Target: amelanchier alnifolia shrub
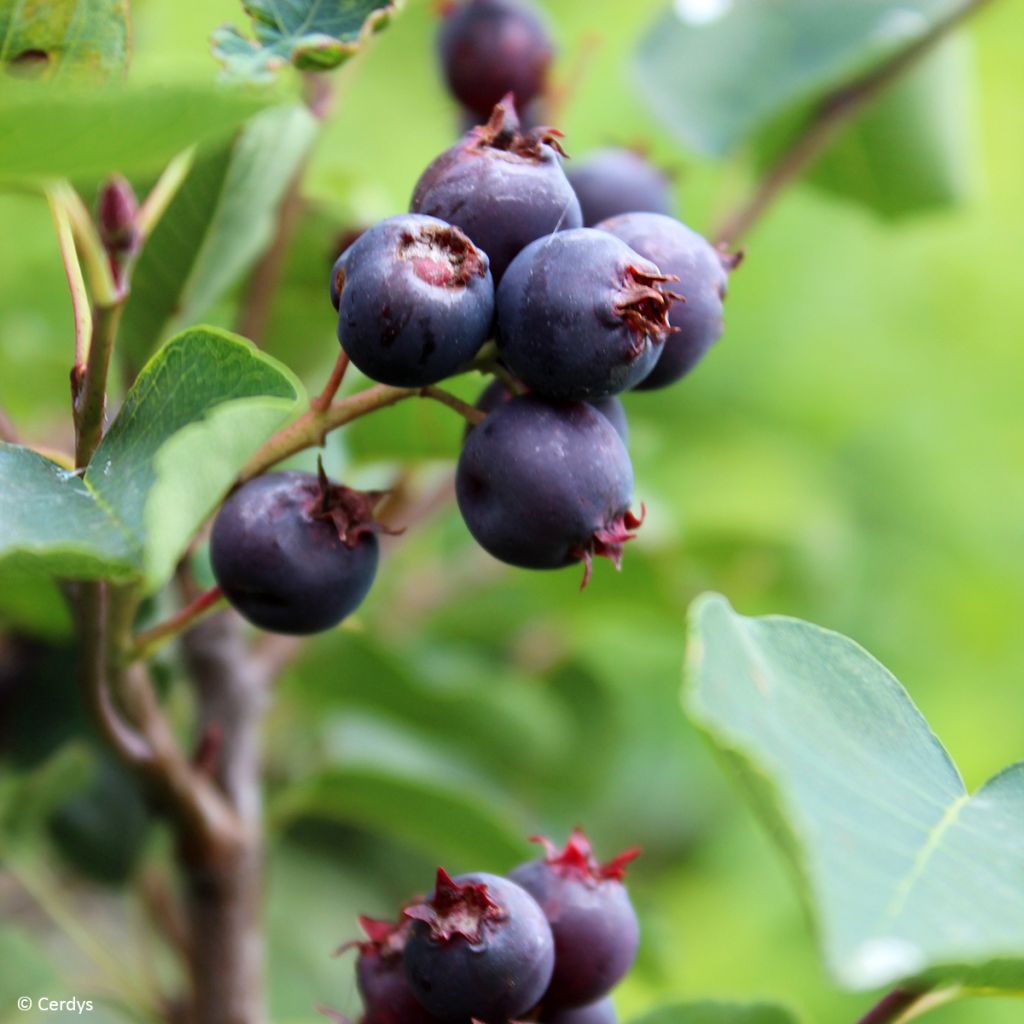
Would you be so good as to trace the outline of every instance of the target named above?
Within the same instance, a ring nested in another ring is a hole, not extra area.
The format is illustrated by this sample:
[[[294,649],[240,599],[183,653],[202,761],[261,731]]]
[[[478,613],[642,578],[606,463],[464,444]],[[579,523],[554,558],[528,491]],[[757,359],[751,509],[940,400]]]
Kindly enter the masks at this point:
[[[456,473],[456,496],[465,524],[480,546],[497,559],[527,569],[555,569],[582,563],[586,585],[595,555],[621,565],[625,545],[642,524],[643,508],[635,512],[625,410],[618,395],[667,385],[690,370],[719,336],[728,274],[737,261],[664,212],[671,200],[666,179],[637,154],[617,150],[598,153],[575,179],[592,223],[598,209],[619,214],[586,228],[580,202],[564,170],[559,131],[543,126],[523,131],[515,105],[541,97],[551,47],[533,12],[512,0],[471,0],[445,11],[440,45],[445,73],[459,101],[488,117],[427,166],[415,186],[410,212],[383,220],[351,241],[335,262],[328,285],[341,347],[354,366],[382,385],[430,390],[446,378],[473,368],[496,375],[475,406],[486,417],[466,428]],[[371,499],[320,478],[285,472],[246,483],[226,501],[213,527],[212,562],[217,581],[234,607],[261,629],[304,633],[332,627],[358,607],[372,582],[378,558]]]
[[[407,906],[396,923],[359,919],[369,939],[346,943],[340,951],[357,948],[356,977],[363,1004],[362,1024],[509,1024],[512,1020],[556,1024],[613,1024],[616,1018],[609,994],[627,972],[635,957],[639,936],[636,917],[622,881],[626,864],[637,854],[632,850],[603,867],[595,860],[586,837],[577,829],[561,853],[545,840],[546,857],[520,865],[506,877],[474,872],[453,878],[439,868],[433,891],[425,899]]]

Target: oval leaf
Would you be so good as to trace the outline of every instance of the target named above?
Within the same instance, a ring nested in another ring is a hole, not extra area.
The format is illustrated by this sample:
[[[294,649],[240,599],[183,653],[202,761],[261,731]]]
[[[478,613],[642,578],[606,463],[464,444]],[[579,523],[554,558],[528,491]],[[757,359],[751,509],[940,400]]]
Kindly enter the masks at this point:
[[[751,619],[735,614],[723,597],[705,596],[692,607],[686,699],[688,711],[737,768],[755,808],[772,823],[773,832],[799,874],[820,932],[825,959],[840,983],[852,989],[874,988],[922,975],[933,981],[999,988],[1021,986],[1024,973],[1024,765],[1013,766],[970,796],[951,760],[897,680],[861,647],[840,635],[798,620],[778,617]]]

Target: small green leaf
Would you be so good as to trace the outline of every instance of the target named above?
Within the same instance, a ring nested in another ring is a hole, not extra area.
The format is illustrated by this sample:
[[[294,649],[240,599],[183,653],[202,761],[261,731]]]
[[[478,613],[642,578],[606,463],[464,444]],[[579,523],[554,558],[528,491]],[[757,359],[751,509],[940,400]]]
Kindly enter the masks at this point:
[[[959,7],[961,0],[876,0],[870,3],[836,3],[832,0],[731,0],[677,0],[644,38],[636,55],[635,74],[653,109],[684,144],[701,154],[719,158],[751,139],[772,122],[842,86],[920,38]]]
[[[140,365],[177,325],[198,322],[221,295],[242,276],[271,240],[277,208],[288,185],[316,136],[317,121],[303,104],[274,107],[253,118],[231,142],[212,147],[200,155],[146,245],[133,274],[132,291],[120,327],[120,338],[130,359]]]
[[[411,844],[430,856],[456,866],[455,871],[475,863],[512,866],[529,851],[507,817],[482,798],[466,793],[462,787],[444,787],[426,777],[390,773],[372,767],[350,766],[330,768],[313,778],[285,790],[271,806],[272,817],[279,827],[302,816],[318,817],[356,825],[400,842]]]
[[[789,1011],[778,1006],[764,1003],[741,1004],[711,1001],[675,1004],[659,1008],[634,1020],[631,1024],[796,1024],[796,1019]]]
[[[117,171],[131,176],[157,173],[170,158],[188,146],[222,137],[270,101],[258,92],[221,87],[182,84],[163,86],[111,88],[88,91],[57,91],[30,86],[14,88],[6,84],[0,92],[0,181],[64,177],[92,179]]]
[[[1020,852],[1024,845],[1024,764],[1011,767],[970,796],[951,760],[901,686],[888,671],[853,641],[808,623],[779,617],[749,619],[736,614],[721,596],[705,596],[692,606],[686,701],[689,712],[738,771],[754,807],[765,817],[798,875],[821,935],[824,957],[837,979],[849,989],[874,988],[921,976],[934,983],[964,983],[976,987],[1010,988],[1024,985],[1024,888]]]
[[[223,26],[213,34],[213,50],[231,77],[255,81],[266,81],[288,63],[303,71],[323,71],[335,68],[357,52],[368,36],[384,27],[398,7],[396,0],[242,0],[245,11],[252,18],[255,40],[250,40],[232,26]]]
[[[63,576],[71,578],[128,578],[133,574],[137,556],[132,540],[111,515],[97,503],[82,479],[31,450],[0,442],[0,563],[6,580],[21,576]]]
[[[26,3],[15,0],[0,0],[0,74],[20,76],[57,81],[73,76],[101,79],[125,70],[130,53],[130,14],[128,0],[50,0],[46,3]]]
[[[142,554],[141,563],[148,589],[156,589],[167,579],[187,542],[225,493],[243,465],[265,439],[291,417],[305,396],[301,385],[286,367],[255,349],[244,339],[210,327],[195,327],[173,338],[141,372],[93,459],[84,479],[103,507],[108,508]]]

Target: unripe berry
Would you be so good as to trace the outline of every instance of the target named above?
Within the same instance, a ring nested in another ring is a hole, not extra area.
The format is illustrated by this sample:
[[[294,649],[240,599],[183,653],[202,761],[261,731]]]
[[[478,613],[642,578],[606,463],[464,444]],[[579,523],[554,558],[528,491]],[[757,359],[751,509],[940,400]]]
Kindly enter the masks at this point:
[[[636,856],[637,851],[630,851],[603,866],[594,857],[589,841],[581,831],[575,830],[564,850],[558,851],[547,839],[538,839],[545,846],[546,856],[517,867],[509,876],[535,897],[551,925],[555,943],[555,971],[543,1001],[545,1009],[586,1006],[603,997],[625,976],[634,961],[639,941],[639,929],[636,915],[622,881],[626,864]]]

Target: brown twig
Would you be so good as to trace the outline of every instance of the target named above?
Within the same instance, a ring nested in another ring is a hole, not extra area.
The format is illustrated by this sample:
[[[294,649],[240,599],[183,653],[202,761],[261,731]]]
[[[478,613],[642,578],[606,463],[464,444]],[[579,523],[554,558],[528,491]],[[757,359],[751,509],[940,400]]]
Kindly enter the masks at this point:
[[[311,401],[311,408],[319,412],[327,410],[333,401],[342,383],[350,362],[348,355],[345,351],[341,350],[333,368],[330,376],[322,392]]]
[[[988,4],[992,0],[968,0],[960,8],[934,26],[930,31],[862,77],[827,96],[816,108],[804,130],[759,181],[750,197],[724,221],[714,236],[718,245],[732,246],[754,226],[787,186],[803,174],[825,150],[842,128],[905,72],[926,55],[953,29]]]
[[[128,660],[136,660],[148,658],[166,642],[191,627],[220,603],[223,598],[223,593],[219,587],[215,586],[200,594],[168,619],[136,635],[127,656]]]
[[[897,988],[889,993],[866,1014],[860,1018],[857,1024],[893,1024],[901,1018],[904,1013],[910,1009],[927,995],[926,991],[903,988]]]

